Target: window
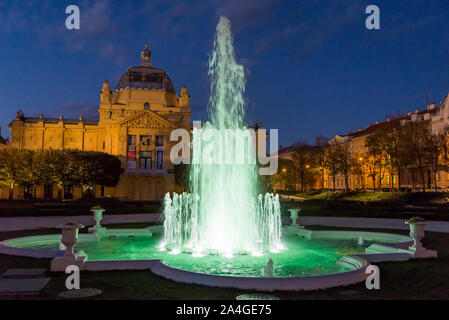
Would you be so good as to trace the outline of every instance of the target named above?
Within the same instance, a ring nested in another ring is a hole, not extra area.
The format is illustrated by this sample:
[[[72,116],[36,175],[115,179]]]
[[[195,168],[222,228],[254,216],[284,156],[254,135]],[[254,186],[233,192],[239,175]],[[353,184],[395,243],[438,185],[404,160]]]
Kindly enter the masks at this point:
[[[144,152],[140,152],[140,169],[144,169],[148,170],[152,168],[152,152],[150,151],[142,151]]]
[[[156,146],[163,146],[164,144],[164,136],[156,136]]]
[[[147,110],[151,109],[150,108],[150,105],[147,101],[144,105],[144,109]]]
[[[105,150],[105,141],[103,141],[103,150]]]
[[[393,186],[394,185],[396,184],[396,175],[392,175]]]
[[[44,198],[47,199],[52,199],[53,197],[53,185],[51,184],[48,184],[44,185]]]
[[[417,173],[416,169],[413,169],[412,172],[412,183],[416,183],[417,181]]]
[[[164,151],[162,150],[157,150],[156,153],[156,168],[159,169],[163,169],[163,163],[164,155]]]
[[[136,144],[136,135],[128,135],[128,146],[135,146]]]
[[[73,199],[73,186],[64,186],[64,199]]]
[[[130,169],[136,169],[136,156],[137,158],[136,149],[136,135],[128,135],[128,141],[127,164],[127,168]]]
[[[144,135],[140,136],[140,142],[142,146],[150,146],[151,144],[151,136],[147,135]]]

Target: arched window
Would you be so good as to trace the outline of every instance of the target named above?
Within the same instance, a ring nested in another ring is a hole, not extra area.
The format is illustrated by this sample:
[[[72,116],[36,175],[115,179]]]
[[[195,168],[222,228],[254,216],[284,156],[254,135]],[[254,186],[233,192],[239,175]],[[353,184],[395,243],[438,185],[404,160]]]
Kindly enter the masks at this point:
[[[147,110],[151,109],[150,108],[150,105],[147,101],[144,105],[144,109]]]

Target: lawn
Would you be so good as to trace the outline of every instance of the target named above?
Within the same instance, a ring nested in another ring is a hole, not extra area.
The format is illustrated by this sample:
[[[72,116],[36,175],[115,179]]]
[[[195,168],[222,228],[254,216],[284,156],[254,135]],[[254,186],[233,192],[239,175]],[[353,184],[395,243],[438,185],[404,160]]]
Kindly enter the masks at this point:
[[[427,233],[423,244],[429,248],[438,250],[439,258],[428,260],[415,260],[407,262],[391,262],[378,264],[381,271],[381,290],[368,290],[361,284],[345,287],[305,292],[274,292],[274,294],[282,299],[449,299],[449,234]],[[98,299],[233,299],[244,291],[235,289],[223,289],[189,284],[177,283],[157,276],[148,271],[115,271],[111,272],[81,272],[81,287],[91,287],[100,289],[104,292]],[[50,260],[15,257],[0,255],[0,273],[12,267],[49,267]],[[53,273],[51,281],[40,296],[23,297],[29,299],[55,299],[58,292],[66,290],[64,285],[66,275],[61,273]],[[36,234],[55,233],[56,229],[43,229],[28,231],[6,232],[0,233],[0,239]],[[403,234],[407,231],[377,230],[369,229],[373,231],[394,232]],[[310,227],[316,229],[333,229],[337,230],[340,228],[316,227]],[[142,227],[148,224],[134,225],[132,227]]]
[[[449,193],[445,192],[392,192],[374,191],[376,192],[368,191],[353,191],[349,192],[337,191],[326,191],[322,192],[318,191],[306,191],[292,194],[292,195],[304,198],[310,200],[340,200],[366,202],[380,202],[384,201],[389,202],[402,202],[408,204],[435,205],[446,204],[449,200]]]
[[[287,201],[281,202],[281,207],[283,215],[289,215],[288,208],[295,207],[300,207],[302,210],[301,215],[310,216],[356,217],[387,218],[395,218],[408,219],[414,216],[421,216],[429,220],[440,220],[449,221],[449,201],[447,203],[448,193],[426,192],[427,193],[397,192],[348,192],[350,193],[326,191],[328,192],[311,191],[298,193],[294,195],[306,199],[302,202]]]

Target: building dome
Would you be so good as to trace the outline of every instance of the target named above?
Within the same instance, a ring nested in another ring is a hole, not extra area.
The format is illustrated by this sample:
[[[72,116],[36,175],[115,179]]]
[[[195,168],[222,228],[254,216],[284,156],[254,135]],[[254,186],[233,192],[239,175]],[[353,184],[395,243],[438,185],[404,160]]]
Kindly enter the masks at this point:
[[[128,89],[135,90],[144,90],[165,91],[177,94],[170,78],[163,69],[153,68],[151,60],[151,52],[148,48],[148,45],[145,45],[145,49],[141,53],[141,61],[139,66],[135,67],[129,67],[125,73],[121,77],[115,89],[117,91]]]

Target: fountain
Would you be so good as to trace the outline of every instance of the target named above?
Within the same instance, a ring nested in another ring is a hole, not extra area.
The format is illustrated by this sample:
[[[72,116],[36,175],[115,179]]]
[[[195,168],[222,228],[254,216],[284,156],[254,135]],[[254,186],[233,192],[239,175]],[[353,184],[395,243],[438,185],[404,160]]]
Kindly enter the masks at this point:
[[[310,230],[296,224],[300,208],[290,208],[291,226],[282,227],[279,197],[273,194],[257,194],[257,165],[244,150],[254,151],[254,135],[250,135],[244,124],[244,101],[245,81],[243,67],[235,62],[229,19],[220,18],[209,63],[209,72],[212,82],[209,107],[210,119],[201,129],[194,125],[190,179],[190,193],[166,195],[163,200],[163,226],[155,225],[140,229],[115,229],[102,227],[100,223],[104,209],[97,207],[92,208],[96,224],[86,233],[78,233],[78,229],[84,226],[74,223],[59,225],[63,234],[37,235],[0,241],[0,254],[52,259],[51,270],[64,272],[67,266],[76,265],[80,270],[95,271],[126,270],[151,270],[154,274],[176,281],[212,286],[262,290],[313,290],[364,282],[367,276],[365,271],[371,262],[392,261],[404,261],[414,258],[436,257],[437,253],[423,248],[421,241],[424,235],[425,222],[414,219],[410,219],[410,236],[396,234],[351,230]],[[247,154],[246,163],[235,158]],[[259,297],[242,295],[242,299]]]
[[[242,146],[254,149],[255,141],[247,132],[244,123],[245,112],[244,105],[245,79],[243,66],[236,63],[229,20],[222,16],[217,26],[213,51],[209,61],[209,73],[211,80],[211,94],[209,102],[210,121],[201,128],[193,128],[192,161],[190,176],[190,186],[191,194],[174,194],[172,199],[169,194],[165,195],[163,206],[164,230],[164,239],[160,246],[161,250],[169,250],[173,254],[190,251],[194,256],[201,256],[205,254],[217,254],[228,257],[238,254],[247,254],[260,255],[266,251],[277,252],[282,250],[280,208],[278,196],[273,194],[257,195],[257,164],[248,157],[246,162],[238,162],[239,152],[245,150]],[[207,157],[207,150],[210,146],[219,157]],[[236,139],[225,139],[225,135],[230,135]]]

